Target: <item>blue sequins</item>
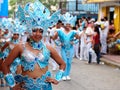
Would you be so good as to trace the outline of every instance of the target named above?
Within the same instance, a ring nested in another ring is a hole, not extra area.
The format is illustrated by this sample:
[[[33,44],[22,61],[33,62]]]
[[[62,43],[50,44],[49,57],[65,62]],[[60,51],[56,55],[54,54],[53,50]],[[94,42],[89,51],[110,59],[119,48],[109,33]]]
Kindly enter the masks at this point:
[[[35,67],[36,64],[38,64],[40,68],[44,68],[44,67],[48,66],[49,61],[48,63],[50,56],[50,51],[45,47],[47,46],[43,46],[45,45],[41,43],[43,42],[38,43],[40,44],[32,42],[33,48],[39,49],[42,51],[37,55],[36,55],[32,53],[28,50],[25,49],[22,55],[21,61],[21,65],[24,67],[24,71],[29,70],[29,71],[33,71]]]
[[[51,84],[47,82],[45,82],[47,77],[51,77],[51,74],[48,70],[44,75],[40,76],[42,77],[40,78],[33,79],[27,76],[17,75],[14,77],[17,83],[18,82],[21,83],[19,82],[24,82],[25,85],[23,87],[24,89],[29,90],[42,90],[40,89],[44,90],[52,90]],[[49,88],[50,89],[48,89],[48,88]]]

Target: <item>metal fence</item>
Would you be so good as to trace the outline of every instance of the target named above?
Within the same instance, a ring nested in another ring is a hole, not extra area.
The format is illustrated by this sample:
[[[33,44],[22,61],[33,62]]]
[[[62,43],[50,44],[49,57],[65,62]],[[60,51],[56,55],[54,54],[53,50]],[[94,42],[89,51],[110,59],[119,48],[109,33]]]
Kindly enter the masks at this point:
[[[62,13],[68,12],[73,13],[79,14],[80,13],[85,13],[94,14],[98,14],[99,5],[97,4],[83,4],[82,1],[76,1],[78,0],[74,1],[60,1],[59,6],[59,7],[62,11]]]

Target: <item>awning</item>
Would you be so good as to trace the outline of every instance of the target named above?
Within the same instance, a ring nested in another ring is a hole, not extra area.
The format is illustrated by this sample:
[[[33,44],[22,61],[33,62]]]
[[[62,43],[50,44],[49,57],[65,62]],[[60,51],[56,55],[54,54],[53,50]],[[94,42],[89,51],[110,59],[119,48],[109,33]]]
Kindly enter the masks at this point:
[[[111,2],[120,1],[120,0],[85,0],[85,4],[86,3],[98,3],[107,2]],[[84,1],[84,0],[83,0],[83,1]]]

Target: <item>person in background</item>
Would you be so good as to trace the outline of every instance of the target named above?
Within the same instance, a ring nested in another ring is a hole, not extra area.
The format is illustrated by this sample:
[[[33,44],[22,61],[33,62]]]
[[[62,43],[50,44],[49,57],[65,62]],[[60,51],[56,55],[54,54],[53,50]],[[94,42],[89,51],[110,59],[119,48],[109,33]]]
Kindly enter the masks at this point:
[[[50,30],[51,45],[57,50],[58,52],[59,50],[58,54],[59,52],[59,55],[61,55],[60,52],[60,48],[61,48],[60,43],[61,45],[60,40],[58,37],[55,41],[51,38],[53,35],[54,37],[54,35],[57,30],[63,30],[64,28],[62,26],[62,21],[58,20],[57,25],[56,23],[55,27],[54,27]],[[53,68],[51,69],[54,71],[56,71],[58,66],[56,62],[53,60],[51,60]]]
[[[71,80],[70,76],[71,64],[73,58],[74,50],[73,46],[74,42],[74,40],[73,42],[75,36],[76,39],[79,38],[77,33],[74,29],[73,31],[71,25],[69,22],[66,22],[66,24],[64,30],[56,30],[58,31],[54,33],[56,34],[52,37],[54,41],[55,40],[59,37],[59,38],[61,42],[61,56],[64,61],[66,64],[66,66],[64,74],[62,79],[66,81],[67,80]]]
[[[109,29],[109,23],[107,17],[104,17],[103,21],[104,20],[103,22],[105,23],[103,23],[101,29],[102,27],[102,29],[101,35],[102,33],[101,37],[102,35],[100,42],[101,40],[101,54],[103,55],[107,54],[107,40]]]
[[[87,56],[86,58],[86,46],[87,40],[86,42],[87,38],[85,31],[86,33],[86,27],[84,27],[82,32],[79,33],[80,37],[80,60],[86,60]]]
[[[94,29],[93,42],[92,46],[93,44],[93,49],[95,52],[97,56],[97,64],[100,64],[100,50],[101,46],[100,41],[100,36],[99,27],[96,25]],[[91,62],[91,61],[90,60],[90,62]]]
[[[82,17],[82,21],[81,25],[82,29],[81,27],[82,31],[83,29],[86,25],[86,18],[84,17]]]
[[[96,20],[92,19],[89,21],[89,24],[87,28],[86,27],[86,32],[85,32],[87,37],[86,42],[87,51],[86,49],[87,54],[86,57],[87,57],[88,63],[90,63],[92,56],[91,58],[90,49],[92,47],[92,43],[94,31],[94,21]]]
[[[115,29],[114,24],[112,19],[110,22],[109,29],[108,38],[112,38],[115,34]]]
[[[74,38],[75,42],[74,47],[74,56],[72,57],[77,57],[75,58],[79,59],[79,39]],[[79,31],[80,33],[77,23],[75,28],[74,26],[73,29],[74,30],[79,34]]]

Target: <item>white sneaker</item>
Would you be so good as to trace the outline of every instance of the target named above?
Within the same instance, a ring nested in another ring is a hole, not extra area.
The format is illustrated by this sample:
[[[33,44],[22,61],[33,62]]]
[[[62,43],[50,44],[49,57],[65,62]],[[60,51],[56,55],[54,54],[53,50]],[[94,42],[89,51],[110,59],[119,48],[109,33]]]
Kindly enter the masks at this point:
[[[66,78],[67,80],[71,80],[70,76],[67,76]]]
[[[100,62],[100,64],[104,65],[104,62]]]
[[[81,57],[80,60],[83,60]]]
[[[65,76],[63,76],[62,79],[64,81],[66,81],[67,80]]]

